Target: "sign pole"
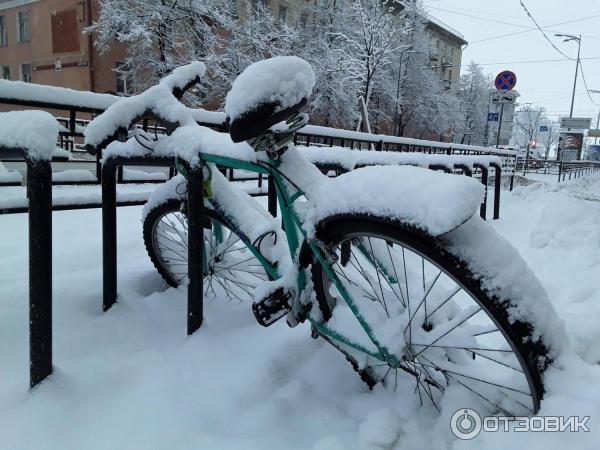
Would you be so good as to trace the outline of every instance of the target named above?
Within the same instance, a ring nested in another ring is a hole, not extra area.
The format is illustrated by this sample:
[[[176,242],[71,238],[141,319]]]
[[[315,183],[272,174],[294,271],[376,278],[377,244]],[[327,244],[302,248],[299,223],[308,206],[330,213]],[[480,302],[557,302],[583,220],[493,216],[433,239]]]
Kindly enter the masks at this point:
[[[501,131],[503,117],[504,103],[505,102],[501,102],[501,108],[500,112],[498,129],[496,143],[496,147],[498,150],[499,146],[499,143]]]

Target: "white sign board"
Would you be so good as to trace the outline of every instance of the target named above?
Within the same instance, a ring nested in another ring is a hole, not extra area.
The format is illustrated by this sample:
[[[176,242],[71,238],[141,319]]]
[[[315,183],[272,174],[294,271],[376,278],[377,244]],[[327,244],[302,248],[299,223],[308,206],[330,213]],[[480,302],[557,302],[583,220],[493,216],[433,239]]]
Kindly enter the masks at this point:
[[[600,129],[589,129],[588,133],[588,137],[600,137]]]
[[[560,128],[568,128],[581,130],[585,129],[589,129],[591,125],[591,118],[579,118],[571,117],[573,118],[565,117],[560,118]]]
[[[564,161],[573,161],[577,160],[577,150],[563,150],[562,153],[562,158],[560,158]]]

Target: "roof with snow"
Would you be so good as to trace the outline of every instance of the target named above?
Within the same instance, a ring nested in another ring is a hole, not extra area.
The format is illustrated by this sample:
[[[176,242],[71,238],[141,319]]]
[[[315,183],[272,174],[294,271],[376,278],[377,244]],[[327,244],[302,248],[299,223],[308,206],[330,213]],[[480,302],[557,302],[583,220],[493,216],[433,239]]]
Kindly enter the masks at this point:
[[[465,38],[463,34],[458,31],[445,23],[429,14],[428,13],[426,17],[428,22],[428,25],[438,29],[450,35],[460,42],[460,45],[467,45],[468,43]]]

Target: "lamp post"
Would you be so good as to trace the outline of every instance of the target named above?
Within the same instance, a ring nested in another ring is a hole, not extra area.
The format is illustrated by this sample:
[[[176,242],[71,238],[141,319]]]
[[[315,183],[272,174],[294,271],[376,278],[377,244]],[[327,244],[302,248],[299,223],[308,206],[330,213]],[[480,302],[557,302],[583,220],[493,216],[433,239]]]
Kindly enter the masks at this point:
[[[404,53],[412,51],[410,46],[400,52],[399,61],[399,66],[397,82],[396,105],[394,133],[395,135],[399,135],[400,130],[399,123],[400,110],[399,105],[399,97],[401,84],[402,72],[402,60],[404,56]]]
[[[576,62],[576,67],[573,87],[571,103],[570,112],[570,116],[568,117],[573,117],[574,102],[578,72],[578,70],[580,63],[581,36],[581,35],[578,36],[566,34],[555,34],[555,36],[560,37],[564,37],[564,42],[575,41],[578,43],[578,50]]]

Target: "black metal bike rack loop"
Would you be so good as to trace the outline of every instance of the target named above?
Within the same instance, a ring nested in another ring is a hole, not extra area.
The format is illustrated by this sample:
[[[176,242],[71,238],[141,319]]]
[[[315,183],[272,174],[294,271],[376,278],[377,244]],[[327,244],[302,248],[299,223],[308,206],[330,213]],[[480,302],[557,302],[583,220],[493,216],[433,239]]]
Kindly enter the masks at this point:
[[[29,358],[30,388],[35,387],[53,372],[52,336],[52,179],[51,161],[31,158],[28,154],[28,149],[0,146],[0,150],[16,151],[23,154],[26,164],[28,209],[29,287]]]
[[[118,296],[117,282],[118,278],[117,263],[117,233],[116,174],[118,166],[152,166],[175,167],[175,158],[167,157],[126,157],[118,156],[105,158],[102,170],[102,219],[103,241],[103,310],[107,311],[117,302]],[[190,335],[200,328],[203,320],[203,250],[204,242],[203,233],[204,215],[203,194],[204,184],[202,168],[189,165],[186,161],[181,161],[186,172],[188,184],[187,197],[188,245],[188,294],[187,317],[187,333]]]
[[[50,161],[44,160],[34,160],[26,155],[27,175],[27,194],[29,201],[29,308],[30,366],[30,386],[34,387],[52,373],[52,187],[51,178],[52,174]]]

